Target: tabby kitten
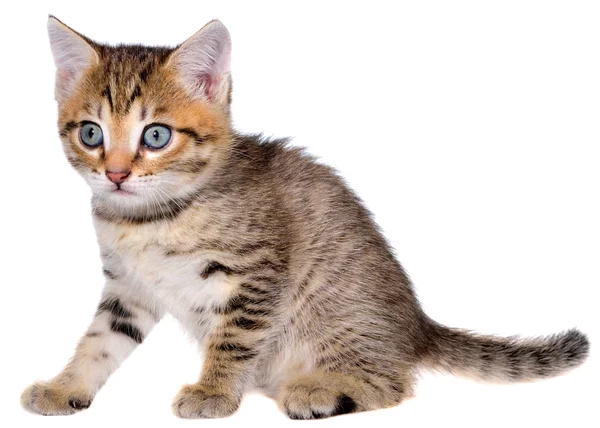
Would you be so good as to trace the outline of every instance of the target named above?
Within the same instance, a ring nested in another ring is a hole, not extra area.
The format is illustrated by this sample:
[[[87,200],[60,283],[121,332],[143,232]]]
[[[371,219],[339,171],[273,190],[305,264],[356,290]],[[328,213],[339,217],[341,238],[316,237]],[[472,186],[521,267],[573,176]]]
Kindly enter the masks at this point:
[[[231,127],[230,35],[224,26],[215,20],[175,49],[124,45],[114,47],[95,43],[50,16],[48,27],[55,64],[60,137],[68,160],[93,189],[93,216],[107,283],[95,317],[65,369],[51,381],[32,384],[21,396],[25,409],[45,415],[71,414],[87,407],[111,374],[167,312],[177,318],[202,345],[206,359],[198,382],[183,387],[172,403],[173,412],[181,418],[216,418],[235,413],[246,390],[257,388],[274,398],[291,419],[311,419],[394,406],[411,395],[417,370],[426,367],[490,381],[525,381],[558,375],[584,362],[589,346],[586,336],[576,329],[542,338],[520,339],[478,335],[438,324],[423,314],[408,278],[363,204],[333,171],[284,141],[237,134]]]

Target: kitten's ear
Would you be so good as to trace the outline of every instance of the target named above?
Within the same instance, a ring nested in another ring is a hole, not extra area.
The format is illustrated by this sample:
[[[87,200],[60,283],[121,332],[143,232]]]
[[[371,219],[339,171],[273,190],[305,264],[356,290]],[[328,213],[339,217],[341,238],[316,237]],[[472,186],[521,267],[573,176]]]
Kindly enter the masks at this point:
[[[202,29],[182,44],[173,52],[169,62],[175,69],[180,78],[183,85],[194,98],[207,100],[228,110],[230,99],[231,82],[230,73],[230,64],[231,42],[228,30],[220,21],[214,20],[205,25]]]
[[[72,92],[78,81],[86,70],[99,62],[98,54],[85,38],[64,24],[53,16],[49,16],[48,23],[48,31],[51,48],[57,70],[56,77],[55,97],[59,103],[65,100]]]

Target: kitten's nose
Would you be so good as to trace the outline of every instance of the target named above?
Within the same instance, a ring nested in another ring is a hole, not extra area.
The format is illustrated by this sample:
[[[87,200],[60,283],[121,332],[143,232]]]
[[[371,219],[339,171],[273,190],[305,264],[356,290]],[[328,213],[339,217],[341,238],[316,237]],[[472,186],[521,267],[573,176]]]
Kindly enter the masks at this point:
[[[120,172],[116,172],[106,171],[106,175],[108,179],[112,182],[116,184],[120,184],[124,182],[130,176],[131,172],[132,171]]]

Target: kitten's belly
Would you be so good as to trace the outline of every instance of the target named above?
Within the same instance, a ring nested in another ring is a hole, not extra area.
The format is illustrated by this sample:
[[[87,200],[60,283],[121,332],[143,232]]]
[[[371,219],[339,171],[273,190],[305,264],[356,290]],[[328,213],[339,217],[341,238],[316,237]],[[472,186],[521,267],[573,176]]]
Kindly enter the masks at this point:
[[[200,274],[210,260],[200,256],[166,256],[163,251],[156,247],[149,247],[132,258],[129,254],[124,254],[122,258],[123,266],[133,281],[133,285],[141,287],[160,305],[177,319],[200,340],[214,328],[215,317],[212,308],[225,305],[229,299],[233,285],[224,273],[216,273],[204,280]]]

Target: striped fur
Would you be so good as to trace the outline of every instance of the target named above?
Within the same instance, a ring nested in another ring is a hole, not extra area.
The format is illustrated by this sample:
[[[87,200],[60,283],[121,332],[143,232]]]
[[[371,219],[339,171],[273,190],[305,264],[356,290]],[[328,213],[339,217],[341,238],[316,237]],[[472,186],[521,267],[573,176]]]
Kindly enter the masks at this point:
[[[22,405],[30,411],[43,414],[70,414],[87,407],[113,371],[148,334],[166,311],[174,315],[201,344],[206,356],[199,381],[183,388],[172,403],[175,415],[185,418],[225,417],[235,411],[248,388],[262,388],[293,419],[312,419],[397,405],[412,393],[416,370],[427,367],[493,381],[524,381],[558,375],[584,362],[590,344],[577,329],[545,338],[525,339],[484,336],[442,326],[423,314],[408,277],[362,203],[333,170],[283,141],[237,134],[230,125],[229,37],[223,25],[214,21],[178,48],[152,48],[137,46],[104,46],[86,39],[51,17],[49,27],[58,69],[59,133],[69,161],[92,187],[94,220],[107,284],[93,322],[80,342],[73,359],[55,379],[29,387],[22,395]],[[172,141],[162,150],[149,150],[140,143],[145,125],[162,123],[172,130]],[[104,132],[104,145],[93,149],[84,147],[77,136],[81,121],[96,121]],[[112,184],[103,174],[116,168],[131,174],[123,184]],[[65,80],[64,67],[76,67],[77,85]]]

